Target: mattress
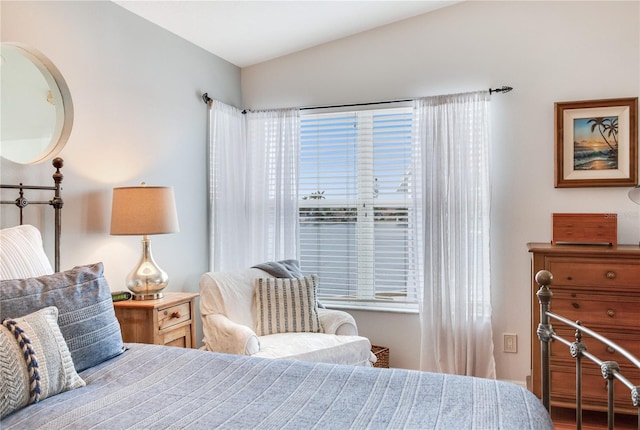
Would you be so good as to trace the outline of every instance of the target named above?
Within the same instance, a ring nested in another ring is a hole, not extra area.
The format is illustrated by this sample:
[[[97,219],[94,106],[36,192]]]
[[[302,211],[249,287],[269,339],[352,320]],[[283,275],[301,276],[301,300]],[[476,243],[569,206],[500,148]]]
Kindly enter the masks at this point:
[[[229,355],[201,350],[142,344],[127,344],[127,351],[120,356],[79,373],[87,385],[49,398],[6,416],[0,424],[3,429],[146,429],[210,429],[214,428],[233,429],[386,429],[553,429],[548,413],[533,394],[517,385],[501,381],[398,369],[385,369]]]

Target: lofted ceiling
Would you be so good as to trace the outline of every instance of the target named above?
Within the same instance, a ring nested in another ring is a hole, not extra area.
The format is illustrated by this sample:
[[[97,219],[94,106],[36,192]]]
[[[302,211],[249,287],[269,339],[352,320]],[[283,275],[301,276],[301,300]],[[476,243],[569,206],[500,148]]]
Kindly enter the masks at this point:
[[[203,0],[165,0],[161,1],[113,0],[117,4],[239,67],[246,67],[285,55],[428,12],[460,2],[454,1],[417,0],[407,1],[398,0],[358,1],[311,0],[285,1]]]

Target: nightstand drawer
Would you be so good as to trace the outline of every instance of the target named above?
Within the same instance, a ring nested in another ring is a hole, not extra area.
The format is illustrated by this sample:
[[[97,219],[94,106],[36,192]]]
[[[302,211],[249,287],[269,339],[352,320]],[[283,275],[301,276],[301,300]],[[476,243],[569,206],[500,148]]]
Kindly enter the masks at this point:
[[[163,309],[160,309],[158,315],[158,324],[160,330],[166,329],[171,327],[182,322],[191,320],[190,308],[190,304],[188,303],[184,303]]]
[[[604,262],[601,260],[593,260],[583,259],[579,261],[573,260],[556,261],[558,260],[550,260],[548,270],[554,275],[553,286],[563,285],[572,286],[584,286],[588,285],[603,289],[613,286],[618,287],[640,287],[640,266],[635,262],[631,262],[627,264],[620,262]]]
[[[186,325],[185,326],[170,330],[162,334],[162,338],[160,343],[167,346],[171,346],[187,348],[192,348],[191,339],[190,326]]]

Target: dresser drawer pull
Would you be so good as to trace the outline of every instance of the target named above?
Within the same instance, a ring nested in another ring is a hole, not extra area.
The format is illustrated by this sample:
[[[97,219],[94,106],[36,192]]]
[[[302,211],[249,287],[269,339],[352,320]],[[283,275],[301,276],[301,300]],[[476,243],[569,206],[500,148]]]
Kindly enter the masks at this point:
[[[180,312],[173,312],[170,317],[172,319],[179,319],[181,316]]]
[[[573,308],[575,309],[579,309],[580,307],[579,303],[577,303],[573,302],[572,305]]]
[[[614,317],[616,313],[614,310],[609,309],[608,311],[607,309],[607,315],[610,317]]]
[[[605,276],[606,276],[607,279],[612,279],[616,278],[616,273],[613,271],[608,271]]]
[[[609,346],[607,348],[607,352],[612,354],[615,353],[615,349]]]

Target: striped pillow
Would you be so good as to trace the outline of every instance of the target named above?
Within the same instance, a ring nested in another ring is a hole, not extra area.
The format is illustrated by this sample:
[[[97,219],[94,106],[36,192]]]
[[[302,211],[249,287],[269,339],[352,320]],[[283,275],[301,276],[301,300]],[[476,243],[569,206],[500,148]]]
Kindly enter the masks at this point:
[[[18,279],[35,277],[52,274],[54,271],[44,250],[41,233],[37,228],[31,225],[21,225],[0,230],[0,279]]]
[[[4,320],[0,326],[0,345],[2,369],[0,373],[0,385],[4,388],[0,399],[0,417],[38,401],[62,392],[85,386],[85,383],[77,373],[66,343],[57,324],[58,312],[57,307],[48,307],[20,318]]]
[[[300,279],[279,278],[258,278],[255,282],[254,302],[256,309],[256,335],[261,336],[279,333],[298,332],[312,332],[317,333],[322,332],[316,304],[317,275],[312,275]]]
[[[110,289],[104,274],[104,268],[102,262],[90,265],[80,266],[69,270],[35,278],[8,280],[0,280],[0,319],[23,316],[47,306],[56,306],[59,312],[58,324],[67,344],[77,372],[84,370],[125,352],[119,323],[115,315]]]

